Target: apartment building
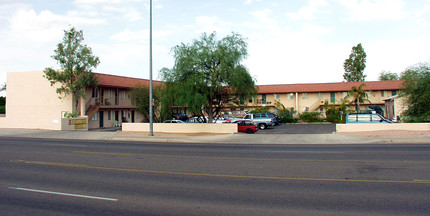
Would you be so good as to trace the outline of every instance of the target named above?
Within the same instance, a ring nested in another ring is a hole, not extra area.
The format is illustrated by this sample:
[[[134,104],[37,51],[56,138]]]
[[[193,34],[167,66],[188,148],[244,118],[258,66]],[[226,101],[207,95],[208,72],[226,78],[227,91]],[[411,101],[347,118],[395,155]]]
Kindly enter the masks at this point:
[[[401,87],[402,81],[369,81],[367,82],[349,82],[327,83],[303,84],[260,85],[259,88],[257,97],[246,100],[240,105],[240,109],[251,111],[256,108],[265,107],[269,108],[270,111],[275,112],[278,110],[277,103],[281,103],[286,108],[293,108],[299,112],[297,113],[312,112],[324,112],[323,106],[326,101],[331,105],[339,106],[345,99],[349,90],[354,86],[359,86],[363,83],[366,84],[365,90],[367,91],[369,98],[365,103],[360,105],[360,110],[367,110],[370,105],[376,105],[384,109],[385,107],[385,99],[399,94]]]
[[[65,119],[65,114],[74,110],[73,99],[70,95],[60,98],[56,91],[57,86],[51,86],[48,80],[43,77],[43,71],[35,71],[31,72],[21,72],[7,73],[7,88],[6,117],[0,117],[0,128],[16,128],[62,130],[77,129],[88,129],[119,126],[123,122],[143,122],[144,118],[132,103],[129,95],[130,89],[138,85],[149,85],[149,80],[95,73],[98,83],[98,87],[87,87],[86,92],[86,97],[80,100],[78,105],[82,118],[75,120]],[[277,102],[281,103],[287,108],[294,108],[298,113],[319,111],[323,112],[323,106],[326,101],[337,106],[342,103],[349,90],[354,86],[358,86],[362,83],[354,83],[340,82],[338,83],[299,84],[259,85],[258,95],[254,98],[242,101],[241,106],[229,107],[230,111],[251,110],[260,107],[267,107],[272,111],[277,112]],[[369,97],[369,101],[361,105],[360,109],[365,110],[370,105],[379,105],[382,109],[386,108],[384,99],[398,95],[401,88],[402,81],[373,81],[365,82]],[[401,109],[396,106],[396,114]],[[162,82],[155,81],[154,86]],[[387,112],[392,116],[393,111]]]
[[[98,87],[88,87],[86,90],[86,97],[80,100],[78,105],[81,115],[87,117],[74,121],[70,121],[65,118],[66,113],[74,112],[73,98],[70,96],[60,97],[56,92],[57,85],[51,86],[48,80],[43,77],[43,71],[33,71],[31,72],[20,72],[8,73],[7,78],[7,93],[6,113],[5,117],[0,118],[0,128],[7,128],[45,129],[54,130],[64,130],[67,128],[88,129],[119,126],[123,122],[142,122],[145,118],[137,112],[137,108],[132,103],[129,95],[130,89],[138,85],[149,85],[149,80],[110,75],[97,73],[95,75],[98,81]],[[154,82],[155,86],[161,82]]]

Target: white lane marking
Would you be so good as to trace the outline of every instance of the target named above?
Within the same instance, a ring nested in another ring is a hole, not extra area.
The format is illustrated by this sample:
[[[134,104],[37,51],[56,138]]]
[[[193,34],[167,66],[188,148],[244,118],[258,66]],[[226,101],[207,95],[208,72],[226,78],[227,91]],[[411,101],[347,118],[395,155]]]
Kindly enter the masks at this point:
[[[24,188],[12,187],[7,187],[10,189],[20,190],[25,191],[34,192],[51,194],[58,195],[67,196],[84,198],[95,199],[111,201],[118,201],[118,199],[102,197],[90,196],[86,195],[74,194],[58,192],[41,190]]]

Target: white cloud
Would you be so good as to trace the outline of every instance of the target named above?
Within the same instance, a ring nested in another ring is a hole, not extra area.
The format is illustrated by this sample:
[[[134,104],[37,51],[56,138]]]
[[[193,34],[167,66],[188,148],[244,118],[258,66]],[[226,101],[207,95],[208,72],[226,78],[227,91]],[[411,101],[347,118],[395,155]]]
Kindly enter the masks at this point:
[[[261,0],[246,0],[244,4],[244,5],[248,5],[253,3],[254,2],[261,2]]]
[[[300,8],[297,12],[293,13],[286,13],[287,17],[288,17],[295,20],[313,20],[315,19],[317,14],[322,12],[320,8],[328,5],[327,1],[325,0],[310,0],[307,5],[304,6]]]
[[[231,32],[229,28],[230,27],[232,26],[232,23],[221,20],[219,17],[215,16],[210,16],[212,17],[206,16],[199,16],[195,19],[197,26],[195,32],[195,33],[200,34],[204,32],[209,33],[216,32],[219,34],[225,34]]]
[[[344,8],[342,9],[348,16],[342,20],[345,21],[374,21],[395,20],[399,20],[404,18],[409,15],[404,9],[405,2],[398,0],[333,0],[340,4]]]

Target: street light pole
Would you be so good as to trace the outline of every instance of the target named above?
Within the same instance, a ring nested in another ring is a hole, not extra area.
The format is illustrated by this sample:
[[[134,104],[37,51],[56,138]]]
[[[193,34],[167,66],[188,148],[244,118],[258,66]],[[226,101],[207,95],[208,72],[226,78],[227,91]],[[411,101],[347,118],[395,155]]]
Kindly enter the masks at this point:
[[[150,92],[149,90],[150,95],[150,99],[149,103],[150,107],[149,113],[150,115],[150,136],[154,136],[153,131],[153,107],[154,103],[153,96],[153,89],[152,70],[152,11],[153,5],[152,7],[153,1],[154,0],[150,0],[150,31],[149,43],[150,41],[149,50],[149,67],[150,77]]]

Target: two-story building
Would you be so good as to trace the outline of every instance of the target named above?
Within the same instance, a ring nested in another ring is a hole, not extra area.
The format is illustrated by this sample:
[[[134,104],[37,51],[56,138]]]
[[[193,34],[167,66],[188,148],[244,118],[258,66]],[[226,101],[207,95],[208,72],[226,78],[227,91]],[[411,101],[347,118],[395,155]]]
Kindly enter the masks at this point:
[[[69,124],[69,121],[64,122],[66,113],[70,113],[74,111],[73,101],[71,96],[59,96],[56,92],[57,85],[51,86],[47,79],[43,77],[43,71],[34,71],[30,72],[16,72],[7,74],[7,93],[6,113],[5,117],[0,118],[0,128],[15,128],[38,129],[63,130],[70,127],[64,124]],[[137,108],[133,105],[129,96],[130,89],[139,85],[149,85],[149,80],[95,73],[98,83],[98,87],[88,87],[86,90],[86,97],[80,100],[78,106],[81,114],[87,118],[85,125],[83,122],[83,129],[110,127],[118,126],[123,122],[140,122],[144,121],[144,117],[137,112]],[[154,86],[161,82],[155,81]]]
[[[256,108],[267,107],[271,112],[276,112],[279,107],[277,107],[277,103],[281,103],[286,109],[293,108],[299,113],[310,112],[314,112],[318,111],[322,113],[324,112],[324,105],[326,101],[331,105],[339,106],[345,99],[349,91],[354,86],[358,87],[363,83],[367,85],[363,88],[367,91],[368,97],[368,101],[360,105],[360,110],[366,110],[371,105],[376,105],[384,109],[384,99],[393,96],[398,95],[401,88],[402,81],[369,81],[365,82],[349,82],[327,83],[299,84],[264,85],[259,85],[258,88],[259,88],[257,97],[246,100],[240,105],[240,109],[250,111]]]
[[[86,97],[81,100],[78,105],[81,115],[85,116],[83,120],[72,121],[65,118],[65,114],[74,110],[73,99],[69,96],[60,98],[56,91],[57,86],[51,86],[48,80],[43,77],[43,71],[34,71],[32,72],[23,72],[7,73],[7,89],[6,116],[0,118],[0,128],[16,128],[62,130],[73,128],[87,129],[119,126],[123,122],[141,122],[145,120],[132,103],[129,95],[130,89],[139,85],[149,85],[149,80],[96,73],[98,87],[87,87],[86,92]],[[298,113],[319,111],[323,112],[323,106],[326,101],[337,106],[342,103],[349,90],[354,86],[358,86],[362,83],[339,82],[338,83],[297,84],[263,85],[258,86],[258,95],[254,98],[246,100],[238,107],[229,107],[230,111],[251,110],[261,107],[267,107],[272,111],[277,112],[277,102],[282,103],[285,108],[294,108]],[[371,81],[365,82],[369,97],[369,101],[361,105],[361,109],[366,109],[370,105],[377,105],[384,109],[384,100],[398,94],[401,87],[402,81]],[[162,82],[155,81],[154,86]]]

